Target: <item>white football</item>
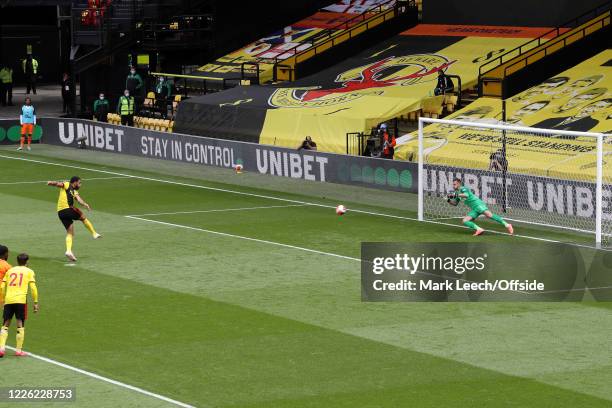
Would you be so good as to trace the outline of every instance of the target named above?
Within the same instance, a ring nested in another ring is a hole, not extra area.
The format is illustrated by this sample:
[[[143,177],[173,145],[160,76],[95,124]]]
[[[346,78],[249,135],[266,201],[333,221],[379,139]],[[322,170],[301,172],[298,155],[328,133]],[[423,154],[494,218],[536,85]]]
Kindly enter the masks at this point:
[[[241,164],[236,164],[234,167],[236,172],[238,172],[238,173],[242,171],[243,167]]]
[[[344,205],[338,205],[336,208],[336,214],[341,216],[341,215],[345,214],[347,210],[346,209]]]

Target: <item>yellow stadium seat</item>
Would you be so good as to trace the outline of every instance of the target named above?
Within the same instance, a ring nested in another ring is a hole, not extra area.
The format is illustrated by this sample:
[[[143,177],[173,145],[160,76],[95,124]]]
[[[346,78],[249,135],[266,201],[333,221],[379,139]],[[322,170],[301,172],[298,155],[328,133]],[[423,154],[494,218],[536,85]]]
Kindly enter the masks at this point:
[[[446,95],[445,98],[444,104],[446,108],[449,112],[453,112],[457,103],[458,99],[458,95]]]
[[[161,120],[160,125],[160,131],[165,132],[167,132],[167,130],[169,126],[169,120]]]

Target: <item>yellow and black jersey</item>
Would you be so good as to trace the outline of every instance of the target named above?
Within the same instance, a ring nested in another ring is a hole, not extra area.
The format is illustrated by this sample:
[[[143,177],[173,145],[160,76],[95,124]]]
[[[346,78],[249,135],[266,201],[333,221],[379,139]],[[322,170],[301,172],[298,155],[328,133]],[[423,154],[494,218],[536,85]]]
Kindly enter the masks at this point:
[[[59,187],[60,189],[57,206],[57,212],[61,211],[65,209],[74,207],[74,203],[76,200],[76,196],[78,196],[78,192],[70,186],[70,182],[64,182],[63,186]]]

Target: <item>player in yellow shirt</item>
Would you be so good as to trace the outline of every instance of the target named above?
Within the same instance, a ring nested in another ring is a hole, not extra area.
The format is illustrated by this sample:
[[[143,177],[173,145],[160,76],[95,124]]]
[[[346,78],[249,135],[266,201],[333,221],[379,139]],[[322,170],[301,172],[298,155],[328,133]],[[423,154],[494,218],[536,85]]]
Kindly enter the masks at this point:
[[[11,269],[11,265],[7,262],[8,258],[9,252],[7,247],[3,245],[0,245],[0,281],[1,283],[6,272],[10,269]],[[0,308],[3,304],[3,299],[4,298],[0,297]]]
[[[91,222],[85,216],[80,209],[74,206],[76,201],[82,206],[91,211],[91,208],[80,196],[78,192],[82,184],[81,178],[77,176],[73,176],[69,181],[48,181],[47,185],[60,188],[57,206],[58,216],[67,231],[66,238],[66,250],[65,254],[68,259],[73,262],[77,260],[72,252],[72,248],[74,233],[74,228],[73,221],[80,220],[96,240],[102,236],[96,232]]]
[[[31,294],[34,305],[34,312],[39,312],[38,297],[38,292],[35,281],[35,275],[33,271],[27,267],[29,258],[27,254],[23,253],[17,256],[18,266],[11,268],[5,275],[0,286],[0,298],[4,298],[3,319],[3,325],[0,331],[0,358],[4,356],[9,327],[13,317],[15,317],[17,325],[16,344],[16,356],[25,356],[28,354],[22,351],[25,336],[25,330],[24,326],[27,315],[27,297],[28,291],[31,287]]]

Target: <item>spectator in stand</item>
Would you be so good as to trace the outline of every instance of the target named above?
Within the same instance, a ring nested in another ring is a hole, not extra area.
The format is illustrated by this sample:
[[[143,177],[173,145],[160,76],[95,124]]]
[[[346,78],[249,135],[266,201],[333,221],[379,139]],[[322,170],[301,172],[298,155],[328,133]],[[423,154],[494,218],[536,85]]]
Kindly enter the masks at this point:
[[[380,125],[380,129],[382,134],[381,141],[383,148],[381,157],[387,159],[393,159],[394,155],[394,149],[396,145],[396,140],[395,135],[390,135],[387,128],[387,125],[384,123]]]
[[[63,112],[69,115],[73,115],[73,97],[74,93],[73,84],[71,79],[68,73],[63,74],[61,94],[63,102]]]
[[[317,149],[317,144],[312,140],[311,136],[306,136],[304,140],[298,149],[299,150],[309,150],[316,151]]]
[[[117,112],[121,117],[121,124],[128,126],[133,126],[134,122],[133,120],[134,114],[134,98],[130,96],[130,90],[126,89],[123,96],[120,97],[118,103],[117,108]]]
[[[159,76],[155,89],[156,101],[157,106],[164,120],[167,116],[168,104],[171,100],[172,90],[172,82],[168,81],[163,76]]]
[[[37,60],[32,57],[31,53],[28,53],[27,57],[22,62],[22,68],[25,76],[26,82],[26,94],[30,94],[31,89],[35,95],[36,93],[36,83],[39,65]]]
[[[110,109],[109,107],[109,103],[102,91],[99,96],[99,99],[94,102],[93,107],[93,113],[96,120],[100,122],[107,122],[107,117]]]
[[[13,70],[6,64],[0,64],[0,101],[2,106],[13,106],[12,99],[13,77]]]
[[[139,98],[142,92],[144,83],[142,78],[136,71],[135,67],[132,66],[128,75],[126,79],[126,83],[125,87],[130,93],[131,97]]]
[[[436,88],[434,89],[434,93],[436,96],[445,94],[453,91],[454,85],[450,77],[445,74],[443,70],[438,70],[438,80]]]

